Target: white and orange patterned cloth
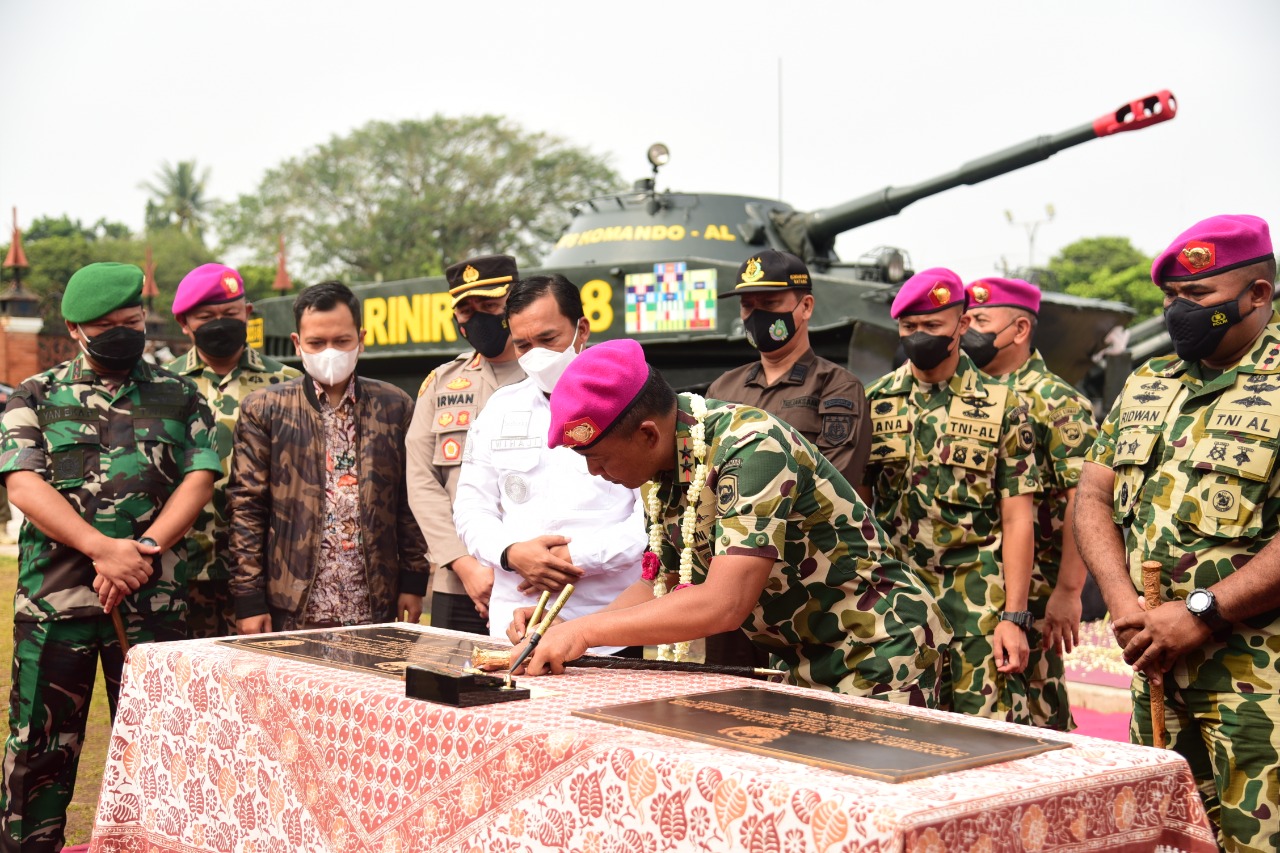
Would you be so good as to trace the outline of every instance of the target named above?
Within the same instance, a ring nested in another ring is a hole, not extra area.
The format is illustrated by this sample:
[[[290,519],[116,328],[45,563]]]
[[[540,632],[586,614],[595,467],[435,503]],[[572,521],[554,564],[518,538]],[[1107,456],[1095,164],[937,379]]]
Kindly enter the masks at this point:
[[[571,709],[741,687],[749,682],[730,677],[584,669],[535,682],[554,695],[466,710],[404,698],[400,681],[321,667],[203,641],[138,646],[129,653],[91,850],[184,853],[203,850],[268,851],[457,851],[461,853],[705,849],[807,853],[1042,850],[1211,851],[1216,849],[1186,763],[1174,753],[1055,733],[1074,747],[898,785],[571,717]],[[897,712],[954,721],[940,712],[895,705]],[[966,718],[973,726],[1023,732],[1010,724]],[[875,701],[823,694],[830,701],[857,704]]]

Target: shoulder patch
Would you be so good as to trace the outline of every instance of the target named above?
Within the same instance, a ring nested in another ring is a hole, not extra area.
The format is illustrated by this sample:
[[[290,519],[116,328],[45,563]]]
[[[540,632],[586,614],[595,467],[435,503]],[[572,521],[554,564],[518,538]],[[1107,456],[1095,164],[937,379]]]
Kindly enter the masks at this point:
[[[1019,447],[1024,451],[1030,451],[1034,449],[1035,443],[1034,431],[1030,424],[1026,423],[1022,423],[1017,428],[1017,437]]]
[[[823,406],[829,408],[843,408],[852,411],[854,407],[853,400],[845,398],[834,397],[823,400]]]
[[[853,416],[849,414],[825,414],[821,417],[823,422],[822,431],[822,437],[829,444],[840,444],[847,440],[852,433]]]
[[[418,389],[417,396],[419,397],[423,396],[434,379],[436,374],[435,371],[431,371],[423,381]]]

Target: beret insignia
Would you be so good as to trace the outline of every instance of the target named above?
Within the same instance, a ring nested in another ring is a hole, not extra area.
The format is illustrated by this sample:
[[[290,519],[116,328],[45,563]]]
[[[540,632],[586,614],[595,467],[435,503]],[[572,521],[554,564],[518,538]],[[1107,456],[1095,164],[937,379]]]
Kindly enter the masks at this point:
[[[235,277],[230,275],[222,276],[221,283],[228,296],[235,297],[240,291],[239,283]]]
[[[565,443],[571,445],[585,445],[590,443],[600,431],[594,422],[589,418],[582,418],[565,424],[564,431]]]
[[[984,285],[976,285],[970,290],[976,304],[981,304],[986,303],[990,298],[990,290]]]
[[[933,287],[929,293],[930,300],[935,306],[940,308],[948,304],[951,300],[951,295],[950,290],[946,285],[938,284]]]
[[[758,281],[764,276],[760,258],[756,257],[749,260],[741,276],[743,282],[753,282]]]
[[[1213,266],[1215,262],[1215,248],[1213,244],[1200,241],[1190,241],[1177,256],[1178,262],[1190,272],[1197,272]]]
[[[467,265],[462,274],[462,279],[464,283],[469,284],[478,280],[480,274],[473,266]]]

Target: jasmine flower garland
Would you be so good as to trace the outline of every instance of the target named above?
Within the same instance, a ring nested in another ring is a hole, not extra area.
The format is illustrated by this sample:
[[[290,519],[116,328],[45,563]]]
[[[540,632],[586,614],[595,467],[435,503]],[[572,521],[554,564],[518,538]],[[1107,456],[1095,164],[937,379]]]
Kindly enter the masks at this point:
[[[695,422],[690,431],[696,465],[687,491],[688,499],[681,526],[682,549],[679,560],[679,582],[676,591],[692,584],[693,550],[697,517],[697,503],[708,476],[707,453],[704,421],[708,411],[704,398],[695,394],[686,394]],[[662,524],[666,509],[659,500],[657,484],[651,481],[646,507],[649,519],[649,549],[644,556],[642,566],[642,578],[654,581],[654,597],[659,598],[668,592],[665,576],[660,569],[660,554],[664,537]],[[681,642],[674,644],[663,644],[658,647],[658,659],[680,661],[688,658],[690,642]],[[676,500],[675,489],[673,485],[672,502]]]

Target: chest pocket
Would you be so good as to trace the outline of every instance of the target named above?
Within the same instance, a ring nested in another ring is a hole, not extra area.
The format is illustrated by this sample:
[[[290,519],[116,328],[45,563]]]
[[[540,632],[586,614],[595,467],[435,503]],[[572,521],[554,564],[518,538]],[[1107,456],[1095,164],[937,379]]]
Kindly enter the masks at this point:
[[[902,396],[868,401],[871,414],[871,445],[869,453],[869,466],[878,466],[882,472],[874,484],[870,482],[887,502],[896,502],[910,456],[911,423]]]
[[[134,439],[142,459],[138,475],[143,490],[165,497],[173,486],[182,479],[182,471],[186,428],[184,407],[168,405],[141,406],[134,414],[132,425]]]
[[[462,462],[467,436],[478,410],[476,405],[466,405],[438,408],[430,429],[435,437],[435,450],[432,464],[445,467],[458,465]]]
[[[995,485],[995,473],[997,450],[996,445],[973,439],[946,435],[940,438],[932,456],[935,462],[936,493],[939,501],[959,506],[989,510],[995,507],[998,495]]]
[[[1275,442],[1262,442],[1209,431],[1193,446],[1189,461],[1192,470],[1183,493],[1177,497],[1176,518],[1206,537],[1224,539],[1256,538],[1261,533],[1261,515],[1257,510],[1267,497],[1276,454]]]
[[[84,485],[90,471],[97,471],[100,466],[101,443],[98,412],[88,407],[43,407],[38,410],[38,417],[49,456],[51,484],[57,489],[77,488]]]

